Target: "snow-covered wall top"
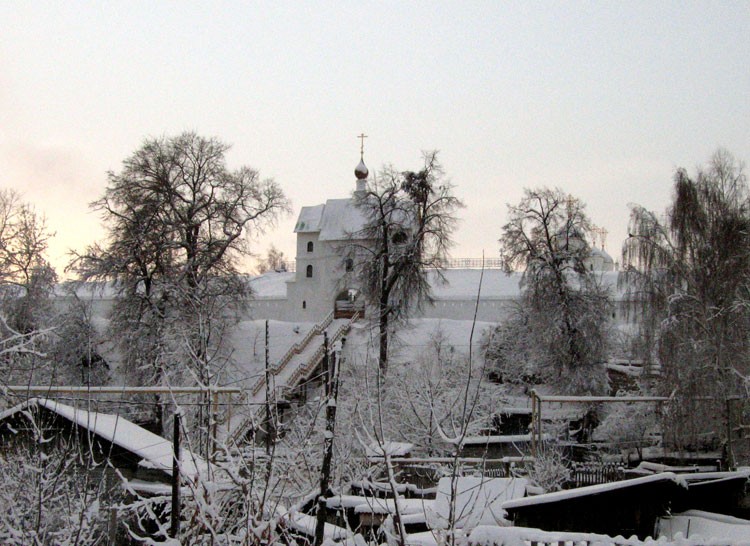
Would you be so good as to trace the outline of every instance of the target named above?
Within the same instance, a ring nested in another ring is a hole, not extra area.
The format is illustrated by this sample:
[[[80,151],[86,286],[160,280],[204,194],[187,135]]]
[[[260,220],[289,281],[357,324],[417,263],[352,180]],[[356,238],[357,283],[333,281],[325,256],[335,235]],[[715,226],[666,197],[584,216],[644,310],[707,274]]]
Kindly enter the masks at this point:
[[[270,272],[262,275],[250,278],[249,285],[253,293],[253,298],[286,298],[287,294],[287,282],[293,281],[295,277],[295,273],[289,272]]]
[[[515,299],[520,297],[522,273],[513,273],[509,275],[501,270],[494,269],[482,271],[477,269],[450,269],[443,272],[448,283],[440,283],[435,272],[429,274],[434,298],[441,300],[474,300],[479,290],[481,277],[481,291],[480,295],[482,299]],[[250,284],[256,298],[281,298],[286,297],[286,283],[294,279],[294,273],[284,273],[271,272],[251,279]],[[615,299],[621,299],[623,295],[622,291],[617,291],[617,272],[606,272],[601,274],[602,283],[609,288]]]

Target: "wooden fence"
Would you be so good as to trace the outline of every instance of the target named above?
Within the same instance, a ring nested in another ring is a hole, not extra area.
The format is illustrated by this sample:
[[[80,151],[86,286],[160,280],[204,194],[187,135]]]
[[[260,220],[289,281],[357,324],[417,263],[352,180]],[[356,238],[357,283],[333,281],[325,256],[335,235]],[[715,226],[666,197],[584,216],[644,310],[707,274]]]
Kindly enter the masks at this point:
[[[588,462],[586,463],[573,463],[571,470],[571,474],[570,479],[566,485],[567,489],[607,483],[616,482],[624,479],[624,469],[621,464],[616,463]]]

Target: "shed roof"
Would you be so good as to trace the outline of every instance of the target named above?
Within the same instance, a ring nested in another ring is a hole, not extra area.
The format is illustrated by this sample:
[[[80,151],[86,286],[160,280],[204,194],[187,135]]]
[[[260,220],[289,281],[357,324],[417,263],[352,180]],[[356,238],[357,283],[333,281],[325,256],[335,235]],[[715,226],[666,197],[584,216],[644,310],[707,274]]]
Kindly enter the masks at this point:
[[[56,401],[42,398],[32,398],[1,413],[0,414],[0,423],[18,414],[31,418],[30,409],[43,408],[72,423],[82,427],[103,439],[134,454],[141,459],[138,465],[148,468],[156,469],[171,475],[172,471],[173,447],[170,441],[139,426],[118,415],[95,412],[69,406]],[[185,475],[194,476],[205,473],[209,464],[205,460],[184,448],[181,452],[181,470]]]

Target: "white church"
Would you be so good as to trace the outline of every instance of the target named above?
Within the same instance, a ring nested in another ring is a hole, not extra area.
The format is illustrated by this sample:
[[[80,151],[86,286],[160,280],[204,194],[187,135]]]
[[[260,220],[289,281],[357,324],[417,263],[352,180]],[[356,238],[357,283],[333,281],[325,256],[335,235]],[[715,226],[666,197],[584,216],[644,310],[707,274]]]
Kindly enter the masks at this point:
[[[295,225],[296,241],[296,267],[294,272],[271,272],[250,280],[254,295],[250,306],[252,318],[284,321],[318,322],[331,313],[338,317],[349,317],[355,310],[364,315],[365,305],[358,296],[359,290],[350,272],[353,266],[352,260],[343,258],[340,251],[365,224],[365,218],[356,204],[356,197],[367,190],[369,172],[362,158],[355,169],[353,194],[346,198],[328,199],[325,203],[301,208]],[[479,267],[482,261],[458,261],[462,266],[471,262],[474,267],[451,268],[444,271],[448,283],[432,283],[434,304],[425,306],[419,318],[440,318],[460,320],[472,320],[479,296],[478,321],[497,322],[502,318],[508,305],[519,297],[521,274],[508,275],[499,269],[485,268],[484,273]],[[592,270],[601,273],[603,284],[611,286],[616,300],[616,265],[611,256],[602,249],[593,248],[587,266]]]

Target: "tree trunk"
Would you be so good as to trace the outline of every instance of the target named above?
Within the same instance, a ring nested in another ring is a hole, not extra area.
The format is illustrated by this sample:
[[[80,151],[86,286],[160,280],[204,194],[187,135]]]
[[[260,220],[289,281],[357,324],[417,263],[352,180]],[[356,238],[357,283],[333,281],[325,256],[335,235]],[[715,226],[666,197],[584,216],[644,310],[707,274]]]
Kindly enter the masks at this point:
[[[387,303],[384,303],[381,299],[379,318],[379,365],[380,371],[383,376],[387,375],[388,361],[388,327],[389,321]]]
[[[325,494],[328,490],[330,480],[336,417],[336,408],[338,392],[338,365],[335,354],[332,358],[332,366],[329,366],[328,354],[329,350],[327,335],[324,339],[324,366],[326,370],[326,390],[327,397],[325,434],[323,459],[321,468],[320,491],[317,504],[316,523],[314,545],[321,546],[324,539],[324,531],[326,508]]]

